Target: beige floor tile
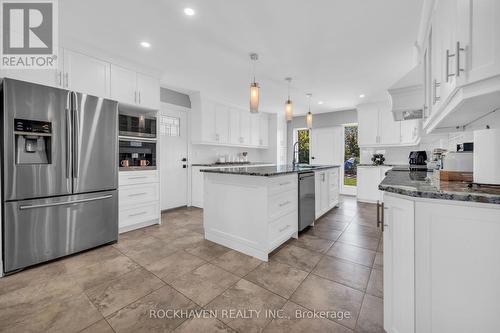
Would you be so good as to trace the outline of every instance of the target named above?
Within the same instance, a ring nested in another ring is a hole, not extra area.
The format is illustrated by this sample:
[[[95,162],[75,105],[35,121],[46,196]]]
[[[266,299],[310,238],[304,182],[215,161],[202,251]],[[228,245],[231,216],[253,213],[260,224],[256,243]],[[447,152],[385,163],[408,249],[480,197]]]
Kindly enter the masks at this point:
[[[383,272],[380,270],[376,269],[372,269],[369,281],[367,288],[366,293],[382,298],[383,298]]]
[[[327,253],[327,255],[351,261],[355,263],[364,265],[370,267],[372,266],[375,258],[376,252],[371,250],[366,249],[356,246],[345,243],[340,242],[336,242],[332,247]]]
[[[363,303],[359,317],[356,326],[356,332],[363,333],[384,333],[383,324],[383,303],[382,299],[366,294],[364,298]]]
[[[243,277],[263,262],[252,257],[233,250],[232,250],[219,257],[212,261],[212,263],[230,272],[239,276]]]
[[[221,245],[212,242],[205,239],[204,241],[196,244],[195,246],[184,249],[189,253],[208,261],[212,260],[230,251],[231,249]]]
[[[182,293],[201,306],[204,306],[227,289],[238,281],[241,278],[212,264],[208,263],[199,267],[191,272],[181,276],[170,283],[174,288]]]
[[[140,267],[126,256],[120,254],[120,256],[106,260],[97,262],[91,265],[85,266],[78,270],[72,270],[68,278],[72,280],[76,284],[80,285],[85,290],[92,288],[105,282],[138,268]]]
[[[41,306],[35,311],[26,315],[15,323],[11,323],[8,327],[0,328],[1,332],[59,332],[63,333],[68,332],[77,332],[102,319],[103,317],[99,312],[92,304],[84,293],[74,296],[61,299],[52,299]]]
[[[306,277],[308,273],[304,271],[299,270],[288,265],[273,261],[271,262],[263,263],[244,277],[246,279],[257,284],[285,298],[289,298],[292,294]]]
[[[165,242],[159,239],[152,236],[143,237],[143,238],[127,242],[123,245],[117,244],[117,248],[122,252],[128,257],[140,265],[143,266],[150,264],[169,256],[179,250],[170,246]]]
[[[324,318],[322,319],[310,319],[306,316],[312,312],[292,302],[288,301],[283,308],[283,316],[288,318],[283,318],[275,319],[265,328],[264,333],[292,333],[315,332],[346,333],[352,332],[353,331],[329,319]],[[300,313],[299,317],[296,313]]]
[[[355,223],[351,223],[347,228],[344,232],[350,234],[350,233],[368,237],[379,238],[380,238],[381,234],[381,229],[378,229],[375,225],[373,226],[369,226]]]
[[[376,251],[378,246],[379,240],[378,238],[369,237],[356,234],[348,233],[343,233],[339,239],[340,242],[342,242],[361,247],[371,250]]]
[[[178,277],[192,271],[207,262],[202,259],[192,255],[182,250],[181,250],[168,257],[162,259],[156,262],[146,266],[145,268],[153,273],[168,283],[172,282],[174,280]]]
[[[127,305],[157,289],[166,284],[151,273],[141,268],[140,268],[123,275],[113,280],[108,281],[96,287],[86,291],[87,296],[100,312],[105,316],[107,316]]]
[[[342,232],[342,231],[331,228],[328,225],[324,224],[316,224],[318,225],[308,227],[307,229],[302,232],[306,233],[306,234],[334,241],[338,239]]]
[[[321,258],[321,254],[317,252],[303,248],[292,245],[287,245],[272,256],[271,261],[277,261],[291,266],[301,270],[309,272],[314,268]]]
[[[315,251],[323,253],[327,251],[331,246],[334,242],[330,240],[325,239],[310,235],[306,234],[300,234],[298,239],[294,239],[291,244],[301,247]]]
[[[261,311],[259,315],[255,314],[247,318],[237,317],[239,318],[220,317],[221,320],[235,330],[242,332],[261,332],[270,320],[270,318],[265,316],[265,311],[275,311],[281,308],[286,303],[285,299],[261,287],[246,280],[242,279],[236,284],[227,290],[221,295],[208,304],[205,308],[210,311],[216,311],[221,314],[223,310],[232,309],[243,311],[250,310]]]
[[[341,311],[345,313],[344,319],[333,319],[339,323],[350,328],[354,328],[361,306],[364,294],[357,290],[345,286],[327,279],[311,274],[305,280],[299,287],[292,296],[290,300],[306,308],[321,311]]]
[[[370,275],[370,268],[344,260],[326,256],[321,260],[312,273],[345,285],[364,292],[366,288]]]
[[[130,332],[134,333],[141,332],[168,332],[174,329],[187,319],[183,316],[168,318],[167,314],[173,315],[170,310],[193,310],[197,308],[196,304],[171,287],[166,285],[109,316],[107,320],[115,332],[120,333]]]
[[[381,270],[383,270],[383,253],[379,252],[377,252],[375,258],[373,266],[373,268]]]
[[[81,331],[78,333],[114,333],[113,329],[109,325],[106,320],[103,319]]]
[[[225,324],[215,318],[194,318],[186,321],[173,331],[175,333],[193,333],[197,332],[210,333],[237,333],[235,331]]]

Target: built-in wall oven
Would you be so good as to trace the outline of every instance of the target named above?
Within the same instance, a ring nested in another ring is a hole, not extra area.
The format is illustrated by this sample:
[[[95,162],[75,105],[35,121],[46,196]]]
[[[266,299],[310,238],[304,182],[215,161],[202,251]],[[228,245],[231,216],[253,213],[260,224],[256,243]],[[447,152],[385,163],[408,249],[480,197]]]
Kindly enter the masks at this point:
[[[118,107],[119,115],[119,151],[118,166],[120,171],[152,170],[156,169],[157,163],[157,121],[156,114],[148,110],[135,106],[119,103]]]

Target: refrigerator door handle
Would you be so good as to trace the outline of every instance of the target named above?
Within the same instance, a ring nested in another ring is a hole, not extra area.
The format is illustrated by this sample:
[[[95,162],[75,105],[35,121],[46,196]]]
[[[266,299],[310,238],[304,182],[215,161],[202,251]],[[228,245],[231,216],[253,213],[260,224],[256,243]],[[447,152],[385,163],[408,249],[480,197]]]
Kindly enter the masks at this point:
[[[73,96],[73,177],[78,179],[79,175],[79,124],[80,118],[79,120],[78,100],[78,96],[76,92],[72,92]]]
[[[71,112],[72,108],[71,105],[72,101],[71,96],[71,92],[68,92],[67,96],[66,109],[65,111],[66,115],[66,148],[65,146],[66,152],[66,178],[70,178],[72,177],[71,172],[72,151],[71,146],[72,134],[71,127],[72,129]]]
[[[23,210],[41,208],[57,206],[68,205],[79,203],[82,203],[95,201],[102,200],[110,198],[112,198],[112,195],[106,195],[102,196],[91,198],[82,199],[70,201],[44,204],[30,205],[19,206],[19,210]]]

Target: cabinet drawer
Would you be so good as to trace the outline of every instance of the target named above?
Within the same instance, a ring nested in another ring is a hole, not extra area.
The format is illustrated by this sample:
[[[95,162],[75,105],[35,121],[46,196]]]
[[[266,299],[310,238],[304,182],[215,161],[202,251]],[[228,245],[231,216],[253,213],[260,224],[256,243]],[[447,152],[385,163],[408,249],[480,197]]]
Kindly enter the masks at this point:
[[[268,216],[269,221],[271,222],[280,217],[290,212],[297,211],[298,191],[294,189],[293,190],[287,191],[283,193],[274,195],[269,197]]]
[[[120,172],[119,175],[119,186],[128,185],[140,184],[149,183],[157,183],[159,180],[158,174],[156,170],[152,170],[148,171],[142,171]]]
[[[125,227],[159,218],[159,205],[156,201],[155,203],[140,205],[128,208],[120,207],[119,212],[119,228]]]
[[[273,223],[269,224],[268,231],[268,235],[269,245],[272,249],[276,244],[280,244],[294,233],[298,231],[298,217],[296,212],[292,212],[280,218]]]
[[[297,190],[298,186],[298,181],[297,174],[295,174],[288,176],[284,176],[273,178],[271,178],[269,186],[269,196],[281,193],[286,191],[293,190]]]
[[[119,188],[119,203],[120,207],[124,206],[129,204],[134,205],[142,203],[146,203],[154,201],[158,201],[159,197],[159,183],[149,183],[151,184],[137,185],[133,185],[123,186]]]

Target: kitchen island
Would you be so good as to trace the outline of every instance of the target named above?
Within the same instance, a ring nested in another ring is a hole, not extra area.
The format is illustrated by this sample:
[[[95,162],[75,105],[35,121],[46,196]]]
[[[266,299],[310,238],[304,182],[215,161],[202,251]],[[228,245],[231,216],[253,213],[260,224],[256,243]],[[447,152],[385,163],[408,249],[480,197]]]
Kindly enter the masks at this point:
[[[384,192],[384,203],[379,214],[379,223],[383,230],[384,294],[384,328],[386,332],[497,332],[500,325],[500,304],[498,300],[500,291],[500,188],[490,186],[470,187],[465,182],[436,182],[431,171],[405,171],[391,170],[378,187]]]
[[[280,165],[276,166],[226,168],[201,170],[204,174],[204,220],[205,238],[209,240],[254,257],[264,261],[268,261],[268,254],[292,237],[297,238],[298,234],[298,174],[313,171],[324,184],[334,184],[338,187],[338,166],[305,166]],[[338,192],[336,200],[324,201],[334,204],[338,203]],[[326,172],[332,169],[336,172]]]

